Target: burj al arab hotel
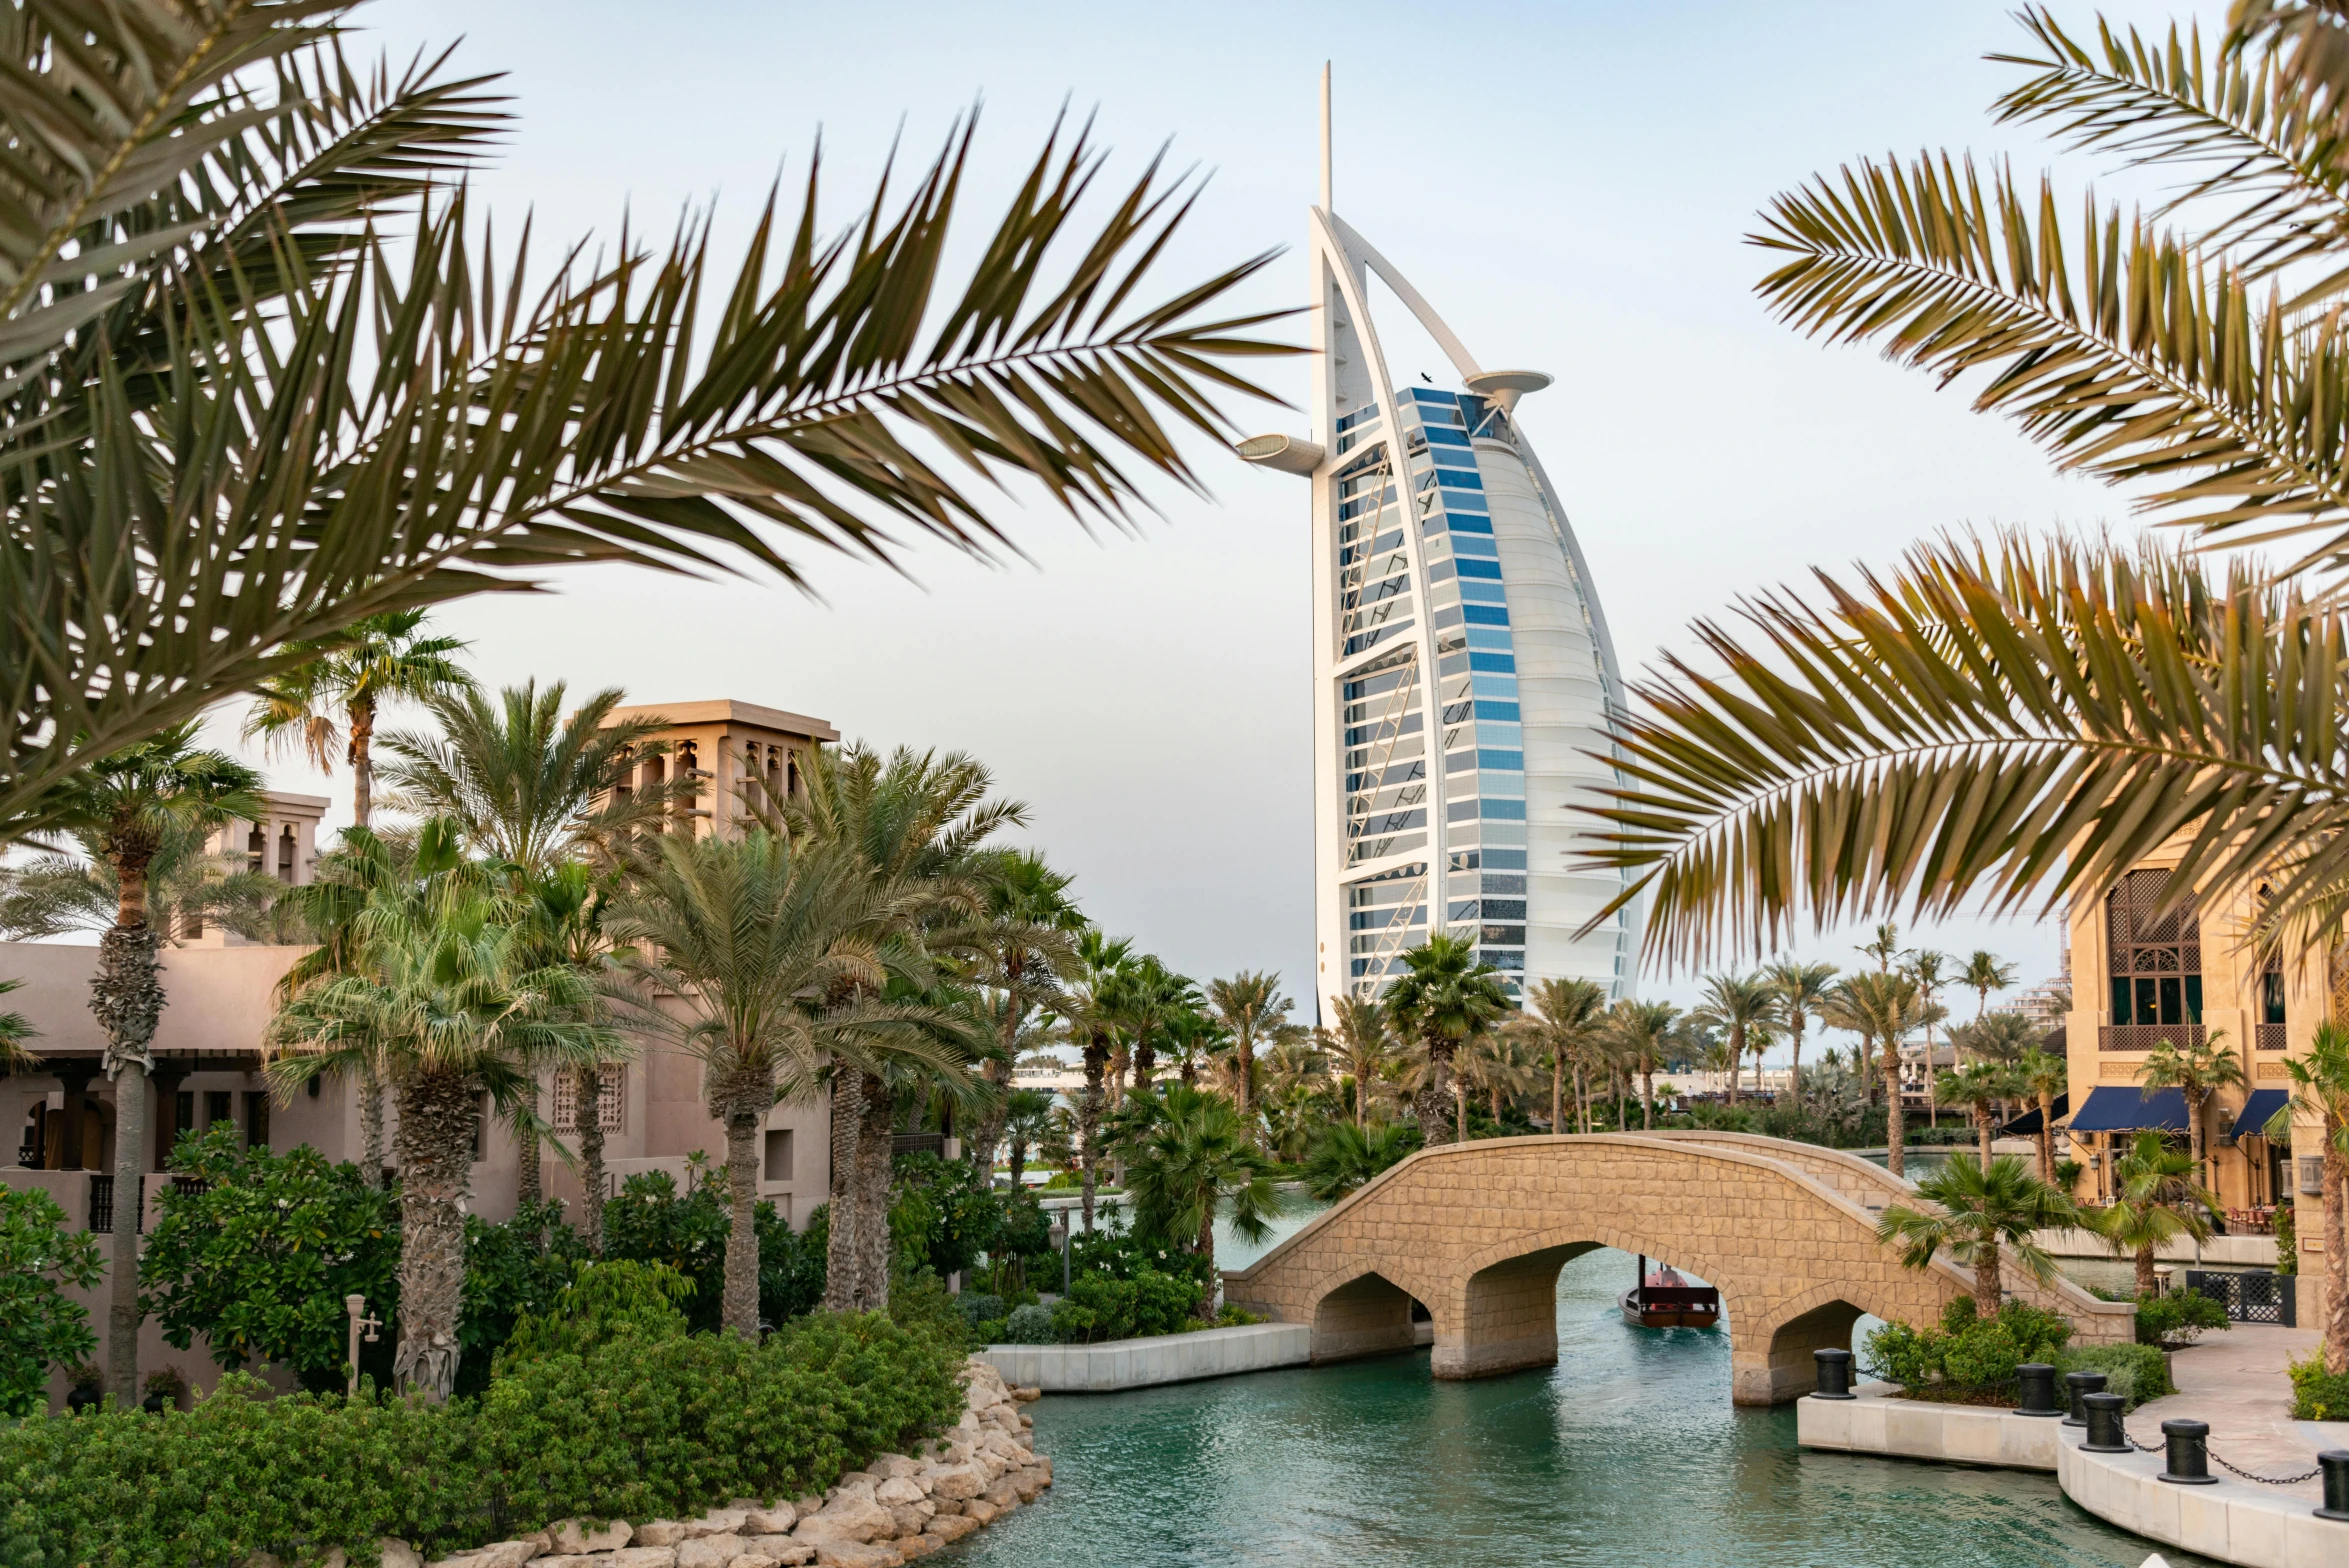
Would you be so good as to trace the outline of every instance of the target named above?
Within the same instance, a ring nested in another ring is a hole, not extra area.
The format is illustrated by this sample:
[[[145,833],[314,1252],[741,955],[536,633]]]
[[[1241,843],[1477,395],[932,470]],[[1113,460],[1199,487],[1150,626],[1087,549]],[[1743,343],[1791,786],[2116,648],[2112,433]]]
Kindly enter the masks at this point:
[[[1464,936],[1516,986],[1548,977],[1584,977],[1627,997],[1637,972],[1638,911],[1633,907],[1578,935],[1623,887],[1619,873],[1578,871],[1572,804],[1613,779],[1605,723],[1625,702],[1618,664],[1590,572],[1556,493],[1518,420],[1519,401],[1552,384],[1543,372],[1484,368],[1397,268],[1332,210],[1327,74],[1323,77],[1322,201],[1308,215],[1314,360],[1309,439],[1267,434],[1241,443],[1243,458],[1311,481],[1318,996],[1375,996],[1398,969],[1398,957],[1438,929]],[[1395,384],[1368,304],[1372,274],[1417,319],[1457,372],[1457,385]]]

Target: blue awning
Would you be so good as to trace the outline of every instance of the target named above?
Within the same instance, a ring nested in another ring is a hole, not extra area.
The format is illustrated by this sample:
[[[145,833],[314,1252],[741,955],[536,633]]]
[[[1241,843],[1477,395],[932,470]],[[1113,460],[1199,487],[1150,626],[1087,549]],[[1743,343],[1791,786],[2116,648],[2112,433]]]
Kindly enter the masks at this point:
[[[2073,1133],[2099,1133],[2150,1130],[2185,1132],[2189,1123],[2182,1091],[2174,1087],[2148,1091],[2136,1087],[2102,1086],[2093,1089],[2068,1126]]]
[[[2041,1114],[2039,1109],[2035,1106],[2006,1124],[1999,1130],[2001,1136],[2035,1136],[2041,1131]],[[2059,1120],[2066,1115],[2069,1105],[2069,1097],[2067,1093],[2057,1095],[2052,1102],[2053,1117]]]
[[[2261,1088],[2252,1091],[2228,1132],[2229,1138],[2264,1136],[2264,1130],[2270,1120],[2290,1102],[2290,1091],[2278,1088]]]

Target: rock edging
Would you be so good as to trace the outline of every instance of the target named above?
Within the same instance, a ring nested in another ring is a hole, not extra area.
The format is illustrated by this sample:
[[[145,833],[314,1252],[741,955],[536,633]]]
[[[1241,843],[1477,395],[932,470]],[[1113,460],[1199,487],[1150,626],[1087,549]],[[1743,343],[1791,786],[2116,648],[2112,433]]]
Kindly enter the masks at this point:
[[[864,1470],[845,1474],[823,1494],[769,1506],[741,1501],[691,1520],[614,1521],[598,1528],[574,1519],[525,1536],[436,1560],[428,1568],[722,1568],[815,1564],[817,1568],[895,1568],[941,1549],[1037,1498],[1052,1485],[1051,1460],[1033,1452],[1032,1422],[1017,1406],[1038,1396],[1038,1389],[1009,1387],[988,1361],[973,1355],[965,1375],[966,1407],[958,1425],[917,1448],[915,1455],[880,1454]],[[382,1568],[427,1568],[419,1554],[402,1541],[382,1542]]]

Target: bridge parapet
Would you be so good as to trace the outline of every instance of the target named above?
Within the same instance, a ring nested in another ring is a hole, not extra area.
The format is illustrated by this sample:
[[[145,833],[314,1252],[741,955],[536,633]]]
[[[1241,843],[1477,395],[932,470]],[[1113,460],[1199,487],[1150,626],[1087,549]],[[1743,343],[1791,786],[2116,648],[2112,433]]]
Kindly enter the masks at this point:
[[[1474,1377],[1555,1361],[1555,1273],[1567,1259],[1601,1245],[1660,1258],[1721,1288],[1732,1341],[1735,1400],[1774,1404],[1809,1391],[1815,1348],[1849,1344],[1851,1324],[1863,1313],[1930,1322],[1950,1298],[1971,1291],[1970,1273],[1940,1258],[1926,1270],[1907,1270],[1873,1235],[1883,1203],[1911,1195],[1906,1184],[1854,1157],[1810,1146],[1733,1134],[1596,1134],[1494,1139],[1421,1151],[1316,1219],[1249,1268],[1225,1274],[1227,1299],[1280,1320],[1314,1324],[1316,1361],[1409,1346],[1411,1301],[1421,1302],[1435,1322],[1432,1368],[1438,1377]],[[2043,1288],[2026,1279],[2012,1282],[2018,1295],[2072,1317],[2080,1343],[2129,1338],[2129,1308],[2101,1302],[2065,1282]]]

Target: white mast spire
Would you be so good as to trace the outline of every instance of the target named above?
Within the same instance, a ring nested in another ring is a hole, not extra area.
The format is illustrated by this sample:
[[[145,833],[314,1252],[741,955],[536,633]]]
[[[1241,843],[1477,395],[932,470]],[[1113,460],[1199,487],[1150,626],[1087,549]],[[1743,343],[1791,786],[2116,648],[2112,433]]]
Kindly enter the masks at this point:
[[[1324,212],[1333,212],[1332,146],[1331,121],[1331,65],[1326,59],[1320,81],[1320,204]]]

